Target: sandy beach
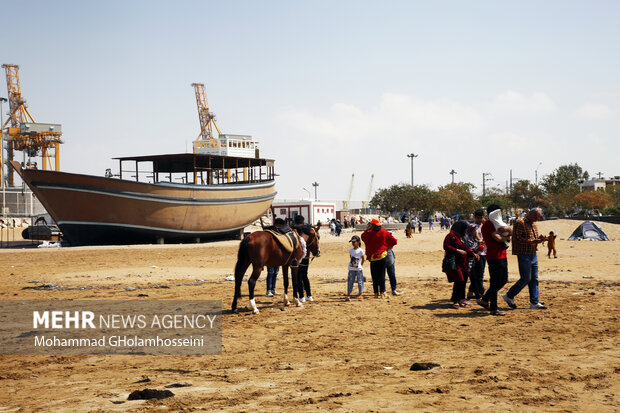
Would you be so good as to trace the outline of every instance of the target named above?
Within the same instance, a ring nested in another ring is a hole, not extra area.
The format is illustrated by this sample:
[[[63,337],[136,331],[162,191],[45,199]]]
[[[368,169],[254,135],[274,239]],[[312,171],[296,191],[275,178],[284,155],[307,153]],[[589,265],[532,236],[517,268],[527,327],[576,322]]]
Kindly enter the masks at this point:
[[[547,259],[545,246],[540,254],[540,297],[550,309],[541,312],[528,309],[527,289],[516,298],[519,309],[511,310],[499,300],[506,317],[493,317],[477,305],[456,310],[449,307],[451,287],[441,269],[443,231],[429,232],[427,226],[410,240],[398,232],[395,250],[397,278],[404,295],[387,299],[373,299],[368,265],[364,270],[368,278],[364,301],[344,302],[349,232],[338,238],[322,231],[321,256],[313,261],[309,271],[315,302],[282,310],[281,299],[265,297],[265,271],[257,284],[259,315],[247,311],[246,282],[238,314],[229,313],[234,284],[225,278],[233,273],[239,241],[184,245],[157,245],[0,250],[0,300],[151,300],[190,299],[222,300],[223,310],[223,350],[218,356],[0,356],[0,412],[57,411],[121,412],[128,411],[337,411],[341,412],[478,411],[612,412],[620,410],[620,349],[618,345],[620,318],[620,225],[601,223],[611,242],[566,241],[580,221],[558,220],[538,223],[541,233],[558,232],[558,259]],[[130,392],[147,388],[162,389],[175,382],[189,385],[171,389],[175,395],[167,399],[127,401]],[[409,371],[414,362],[438,363],[439,367],[425,371]],[[518,277],[516,259],[509,254],[510,286]],[[282,279],[279,275],[277,289],[282,292]],[[32,289],[45,284],[55,288]]]

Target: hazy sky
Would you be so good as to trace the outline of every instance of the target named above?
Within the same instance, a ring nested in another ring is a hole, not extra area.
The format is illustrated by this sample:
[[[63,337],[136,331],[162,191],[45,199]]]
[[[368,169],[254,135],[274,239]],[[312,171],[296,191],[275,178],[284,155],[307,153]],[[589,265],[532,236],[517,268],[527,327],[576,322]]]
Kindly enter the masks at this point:
[[[366,198],[371,174],[375,174],[375,189],[410,180],[410,163],[406,153],[420,154],[414,161],[415,183],[436,187],[451,182],[450,169],[457,170],[456,180],[475,183],[481,192],[482,172],[490,172],[495,180],[488,184],[505,186],[511,168],[514,177],[532,180],[539,162],[539,178],[565,163],[577,162],[592,174],[620,175],[620,52],[620,2],[614,1],[285,1],[130,1],[80,2],[44,1],[2,2],[2,63],[20,64],[21,88],[36,121],[63,124],[61,170],[102,175],[109,166],[117,173],[116,156],[185,152],[200,132],[192,82],[205,83],[211,109],[224,133],[250,134],[262,143],[262,156],[276,160],[278,198],[301,198],[316,180],[320,199],[345,199],[352,174],[356,173],[353,200]],[[0,96],[6,96],[6,85],[2,82]]]

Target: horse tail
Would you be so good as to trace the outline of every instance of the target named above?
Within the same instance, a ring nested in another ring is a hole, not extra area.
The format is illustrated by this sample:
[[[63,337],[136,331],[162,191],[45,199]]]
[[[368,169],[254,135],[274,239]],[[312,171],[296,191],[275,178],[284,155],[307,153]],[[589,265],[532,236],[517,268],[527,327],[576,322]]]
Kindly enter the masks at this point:
[[[248,266],[243,264],[249,261],[248,250],[248,246],[250,239],[249,235],[243,239],[240,244],[238,252],[237,262],[235,268],[235,277],[237,277],[237,273],[241,270],[244,273]],[[243,277],[243,274],[240,275]]]
[[[242,240],[239,247],[238,254],[237,262],[235,266],[234,276],[235,282],[235,292],[233,301],[232,306],[232,311],[235,312],[237,308],[237,301],[241,296],[241,286],[242,282],[245,272],[249,266],[250,259],[249,258],[249,250],[248,245],[250,240],[249,236]]]

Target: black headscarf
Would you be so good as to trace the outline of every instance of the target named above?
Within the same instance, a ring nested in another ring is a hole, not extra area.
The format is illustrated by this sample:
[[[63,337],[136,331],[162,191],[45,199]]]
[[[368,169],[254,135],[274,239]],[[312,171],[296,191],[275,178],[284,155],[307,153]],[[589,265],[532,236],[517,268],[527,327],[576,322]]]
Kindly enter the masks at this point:
[[[464,220],[460,220],[455,223],[452,225],[451,230],[456,232],[460,237],[464,237],[466,234],[469,224]]]

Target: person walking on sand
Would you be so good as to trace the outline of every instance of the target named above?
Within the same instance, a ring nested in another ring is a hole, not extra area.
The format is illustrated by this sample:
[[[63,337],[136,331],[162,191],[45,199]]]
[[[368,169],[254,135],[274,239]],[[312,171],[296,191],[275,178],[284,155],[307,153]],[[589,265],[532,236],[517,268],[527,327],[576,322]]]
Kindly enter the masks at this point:
[[[476,228],[476,236],[479,242],[478,250],[479,260],[474,261],[470,276],[470,284],[467,298],[470,299],[474,298],[477,299],[481,298],[484,294],[484,272],[486,264],[486,245],[484,242],[481,231],[482,224],[484,221],[484,209],[477,209],[474,213],[474,224]]]
[[[358,300],[363,300],[364,277],[363,275],[364,251],[361,247],[361,241],[359,236],[354,235],[350,240],[352,247],[349,251],[349,263],[348,267],[347,290],[346,301],[350,301],[350,296],[352,292],[354,283],[357,282],[358,286]]]
[[[510,239],[510,235],[502,235],[496,231],[495,227],[492,221],[488,219],[481,225],[481,230],[482,236],[487,248],[486,257],[489,269],[490,281],[490,286],[481,298],[477,300],[478,304],[490,310],[491,315],[499,316],[503,316],[506,314],[498,309],[497,298],[498,291],[508,282],[508,277],[507,254],[504,245]],[[487,214],[501,209],[498,205],[492,204],[487,207]]]
[[[366,255],[370,263],[370,267],[374,293],[376,298],[387,296],[386,293],[385,280],[387,251],[397,244],[397,241],[392,234],[383,228],[381,223],[378,218],[373,218],[369,224],[368,229],[363,232],[361,238],[366,247]]]
[[[448,281],[453,283],[451,300],[453,308],[466,307],[469,303],[465,297],[466,282],[469,274],[468,265],[468,256],[477,257],[477,255],[468,247],[465,238],[469,225],[466,221],[462,220],[456,222],[444,239],[443,248],[447,257],[453,256],[456,263],[456,269],[452,271],[447,272]]]
[[[503,297],[502,297],[511,308],[518,308],[514,299],[527,284],[529,291],[530,309],[543,310],[548,309],[539,300],[538,266],[537,249],[538,245],[547,239],[544,235],[540,235],[536,224],[542,217],[542,210],[539,208],[533,208],[523,217],[518,219],[514,224],[512,254],[517,256],[520,278],[508,291]]]

